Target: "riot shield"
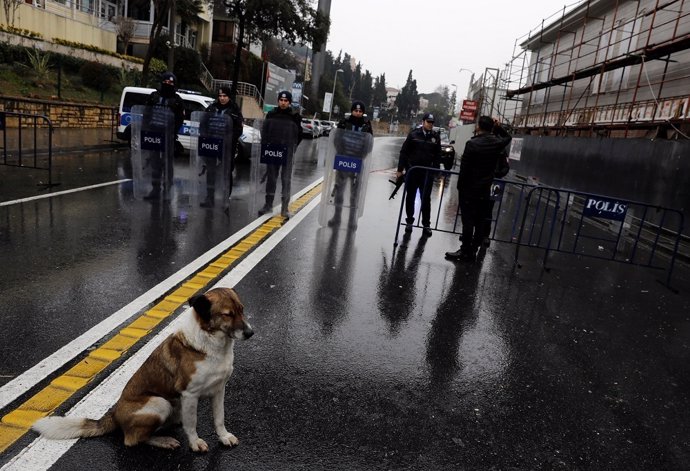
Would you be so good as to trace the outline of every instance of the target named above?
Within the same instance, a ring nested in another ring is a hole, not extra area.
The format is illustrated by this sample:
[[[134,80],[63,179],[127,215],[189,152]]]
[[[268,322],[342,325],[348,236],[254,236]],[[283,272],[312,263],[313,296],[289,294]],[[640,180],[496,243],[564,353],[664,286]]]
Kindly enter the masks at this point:
[[[272,213],[276,194],[278,193],[281,206],[281,212],[284,216],[288,215],[288,206],[291,195],[291,185],[294,156],[297,147],[299,130],[297,124],[289,119],[270,118],[263,120],[256,120],[254,126],[260,133],[260,139],[256,139],[252,145],[252,163],[251,172],[253,200],[249,210],[251,215]],[[280,189],[278,189],[278,180],[280,180]]]
[[[190,160],[191,178],[190,193],[192,197],[192,202],[203,207],[214,207],[217,200],[223,208],[229,207],[229,185],[232,168],[232,120],[228,115],[196,111],[191,114],[192,126],[190,130]]]
[[[357,227],[357,219],[363,214],[366,190],[371,162],[370,154],[373,147],[373,137],[370,133],[341,129],[333,129],[329,137],[329,148],[325,161],[325,173],[320,208],[319,221],[322,226],[338,226],[344,216],[348,216],[348,226]],[[347,208],[346,215],[343,215],[343,208]]]
[[[175,133],[173,112],[165,106],[147,106],[135,105],[131,111],[132,120],[131,147],[131,156],[133,172],[133,189],[134,197],[138,199],[170,199],[173,182],[173,166]]]

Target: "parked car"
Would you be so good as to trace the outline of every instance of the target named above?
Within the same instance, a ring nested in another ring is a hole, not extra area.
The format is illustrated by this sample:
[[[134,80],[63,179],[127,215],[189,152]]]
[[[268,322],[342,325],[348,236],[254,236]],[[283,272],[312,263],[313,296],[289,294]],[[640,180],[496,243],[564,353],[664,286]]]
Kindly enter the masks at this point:
[[[118,116],[119,122],[117,134],[118,139],[130,141],[131,137],[131,108],[136,105],[145,105],[149,95],[156,89],[140,87],[125,87],[122,92]],[[185,121],[178,131],[177,139],[183,148],[188,151],[190,147],[190,129],[193,125],[191,118],[192,112],[205,110],[214,99],[196,92],[185,90],[177,90],[183,101]],[[235,159],[248,160],[251,154],[251,145],[259,136],[259,132],[250,126],[243,124],[243,132],[239,139],[239,143]]]
[[[332,121],[322,120],[319,123],[322,129],[322,135],[327,136],[329,136],[331,130],[334,125]]]
[[[252,144],[260,142],[261,136],[259,130],[245,124],[243,124],[243,131],[239,139],[239,143],[235,159],[243,161],[249,161],[251,156],[251,150]]]
[[[320,131],[313,119],[307,118],[302,118],[301,123],[303,136],[311,139],[319,137],[319,133]]]
[[[145,105],[148,98],[155,89],[151,88],[137,87],[125,87],[122,93],[118,113],[118,129],[116,135],[120,140],[131,141],[131,110],[134,105]],[[215,99],[199,94],[201,93],[185,90],[177,90],[183,101],[184,111],[184,121],[181,127],[177,131],[177,140],[185,150],[189,150],[190,144],[191,113],[195,111],[204,111]]]
[[[454,140],[450,140],[449,135],[445,130],[440,131],[441,141],[441,164],[445,170],[450,170],[454,167],[456,156],[454,146],[455,142]]]

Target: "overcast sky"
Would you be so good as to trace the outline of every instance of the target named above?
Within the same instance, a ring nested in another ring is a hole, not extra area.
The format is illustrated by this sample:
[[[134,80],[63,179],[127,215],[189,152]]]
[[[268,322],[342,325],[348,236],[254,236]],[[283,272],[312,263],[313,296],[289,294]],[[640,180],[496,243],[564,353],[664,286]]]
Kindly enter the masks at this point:
[[[479,76],[487,67],[503,69],[513,56],[516,39],[525,39],[530,30],[537,29],[543,19],[549,19],[547,23],[561,17],[564,6],[578,4],[580,0],[395,0],[331,0],[331,30],[326,48],[337,57],[340,50],[347,52],[362,64],[362,70],[369,70],[374,78],[385,72],[387,86],[403,88],[411,68],[419,93],[431,93],[440,85],[448,85],[452,93],[457,85],[459,98],[465,98],[471,73],[460,69],[469,69]]]

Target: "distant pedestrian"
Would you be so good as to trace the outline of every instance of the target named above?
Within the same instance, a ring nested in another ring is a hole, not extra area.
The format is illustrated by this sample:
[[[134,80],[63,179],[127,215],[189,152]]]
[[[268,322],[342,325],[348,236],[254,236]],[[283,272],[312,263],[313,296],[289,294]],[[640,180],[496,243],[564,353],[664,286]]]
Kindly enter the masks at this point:
[[[333,192],[334,202],[334,216],[327,222],[330,227],[341,223],[341,215],[344,199],[345,186],[349,183],[350,187],[350,206],[349,227],[357,228],[357,203],[359,196],[361,179],[367,177],[356,173],[339,170],[335,172],[335,180]],[[370,121],[364,117],[365,111],[364,103],[356,100],[352,103],[350,116],[339,121],[337,125],[337,129],[362,132],[373,135],[373,129]],[[359,157],[365,157],[369,152],[371,148],[360,148],[370,141],[362,140],[347,140],[345,135],[337,134],[334,144],[337,152],[346,155],[353,155]]]
[[[239,107],[230,97],[230,87],[226,86],[221,86],[218,91],[217,99],[207,107],[206,111],[218,115],[226,115],[232,120],[232,139],[230,143],[230,151],[226,154],[229,158],[229,162],[225,162],[228,175],[226,175],[228,185],[226,197],[231,197],[233,185],[234,158],[236,154],[238,142],[243,130],[243,116]],[[207,166],[207,194],[206,199],[199,206],[209,208],[214,207],[215,196],[216,166],[214,161]]]
[[[481,116],[478,120],[475,130],[475,136],[468,141],[462,154],[458,181],[459,201],[462,222],[461,245],[460,249],[454,252],[445,252],[446,259],[471,262],[476,259],[476,255],[486,231],[485,220],[490,216],[491,206],[491,187],[494,178],[498,160],[505,157],[505,148],[510,143],[512,138],[501,126],[498,121],[488,116]]]
[[[422,120],[422,125],[410,131],[400,151],[399,160],[396,175],[397,179],[405,173],[406,200],[406,223],[405,234],[411,233],[415,217],[415,203],[418,192],[421,198],[421,210],[423,231],[422,235],[429,238],[432,234],[431,226],[431,193],[435,172],[426,170],[422,171],[418,170],[409,172],[410,167],[417,166],[440,168],[441,141],[440,132],[432,130],[435,119],[432,113],[424,113]]]
[[[262,129],[261,138],[263,142],[269,143],[273,140],[283,141],[287,140],[296,147],[301,140],[301,119],[298,113],[294,112],[291,107],[292,95],[289,91],[281,91],[278,95],[278,106],[267,113]],[[264,206],[258,211],[259,215],[267,214],[273,211],[273,203],[277,185],[277,180],[279,173],[281,177],[281,215],[286,218],[290,217],[288,206],[290,198],[291,174],[294,149],[288,149],[287,158],[289,162],[284,161],[280,164],[266,164],[266,193]],[[273,126],[274,122],[279,126]]]
[[[152,92],[146,101],[146,106],[153,108],[149,118],[153,120],[158,119],[155,109],[159,107],[167,108],[173,112],[173,123],[174,129],[166,131],[174,133],[175,152],[182,146],[177,140],[177,133],[184,121],[184,108],[183,101],[180,96],[176,93],[176,86],[177,82],[176,77],[172,72],[166,72],[160,75],[160,85],[159,90]],[[166,165],[173,165],[172,158],[174,153],[166,149],[167,154],[170,161],[164,162],[162,157],[155,158],[151,160],[152,189],[148,195],[144,196],[144,199],[153,200],[160,198],[161,182],[163,171]],[[161,125],[165,124],[164,120],[161,120]],[[166,184],[171,184],[171,182],[166,182]]]

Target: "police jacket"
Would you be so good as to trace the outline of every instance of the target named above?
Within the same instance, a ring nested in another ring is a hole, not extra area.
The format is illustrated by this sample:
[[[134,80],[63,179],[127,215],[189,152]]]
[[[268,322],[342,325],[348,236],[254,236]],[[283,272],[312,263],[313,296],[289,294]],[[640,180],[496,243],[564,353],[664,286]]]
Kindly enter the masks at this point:
[[[511,142],[512,138],[502,127],[498,126],[493,129],[495,134],[487,133],[474,136],[467,142],[461,160],[457,187],[461,196],[470,197],[489,197],[491,184],[493,180],[498,159],[502,156],[507,145]]]
[[[441,144],[440,132],[434,131],[425,132],[422,126],[411,130],[400,150],[398,166],[397,170],[400,172],[414,166],[421,166],[439,168],[440,164]]]
[[[176,93],[171,97],[165,97],[161,95],[159,91],[154,91],[148,98],[146,104],[148,106],[164,106],[169,108],[173,112],[174,118],[175,133],[177,134],[183,124],[185,117],[185,112],[182,98]]]
[[[351,116],[346,119],[341,119],[338,123],[336,127],[339,129],[355,130],[356,131],[367,132],[373,135],[373,131],[372,126],[370,121],[363,118],[354,118]]]
[[[226,105],[222,105],[218,100],[216,100],[207,107],[206,111],[212,113],[229,116],[232,122],[232,131],[233,143],[236,144],[243,131],[243,116],[239,107],[236,103],[229,101]]]
[[[372,138],[365,138],[365,136],[351,133],[340,133],[335,136],[334,144],[337,152],[349,155],[365,157],[370,151],[373,144]],[[335,128],[350,131],[355,131],[364,133],[368,133],[373,137],[373,130],[370,121],[362,118],[354,118],[351,116],[346,119],[340,120]]]
[[[295,113],[290,108],[284,109],[277,107],[272,110],[268,112],[266,116],[265,121],[274,120],[283,120],[294,123],[295,127],[295,139],[296,145],[300,143],[302,138],[301,127],[301,118],[299,114]],[[264,128],[266,128],[265,123],[264,124]],[[262,135],[263,137],[263,130]]]

